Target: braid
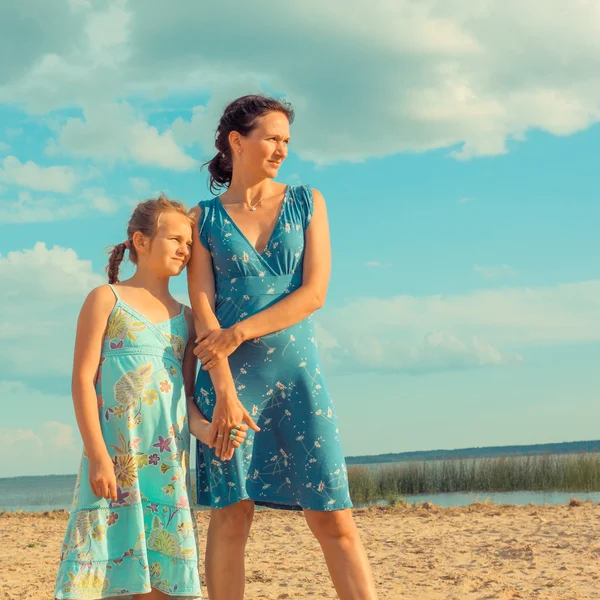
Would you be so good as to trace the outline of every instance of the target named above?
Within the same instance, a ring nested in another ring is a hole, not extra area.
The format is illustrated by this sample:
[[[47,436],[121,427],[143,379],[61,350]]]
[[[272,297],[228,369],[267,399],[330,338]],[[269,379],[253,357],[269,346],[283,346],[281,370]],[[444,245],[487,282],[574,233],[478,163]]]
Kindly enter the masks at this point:
[[[114,246],[110,256],[108,265],[106,269],[108,276],[108,280],[110,284],[119,283],[119,268],[124,256],[126,248],[126,243],[120,243]]]

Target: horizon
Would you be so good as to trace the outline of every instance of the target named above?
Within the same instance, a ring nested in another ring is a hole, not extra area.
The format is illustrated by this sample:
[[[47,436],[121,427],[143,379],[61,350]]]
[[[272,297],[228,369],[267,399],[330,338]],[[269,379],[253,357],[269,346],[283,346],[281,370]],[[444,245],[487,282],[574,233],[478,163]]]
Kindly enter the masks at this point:
[[[369,458],[376,458],[380,456],[411,454],[423,454],[441,452],[456,452],[474,450],[498,449],[519,447],[526,448],[531,448],[543,446],[556,445],[600,443],[600,439],[596,440],[585,440],[566,442],[551,442],[540,444],[530,444],[503,446],[485,446],[457,448],[440,448],[428,450],[395,452],[370,455],[346,455],[344,459]],[[5,477],[0,477],[0,480],[39,477],[77,477],[77,472],[72,473],[52,473],[42,474],[20,475]],[[395,464],[392,460],[388,463],[380,463],[383,464]],[[349,465],[349,468],[357,465]],[[436,459],[440,461],[446,459]],[[196,470],[191,467],[191,471]],[[477,460],[476,457],[471,460]],[[456,459],[447,459],[451,461]]]
[[[333,270],[325,307],[314,315],[324,372],[337,412],[345,456],[364,456],[442,448],[530,445],[594,438],[600,418],[600,288],[596,149],[600,146],[600,89],[588,64],[600,59],[594,7],[581,5],[577,11],[562,11],[562,0],[532,0],[527,9],[493,0],[475,9],[465,0],[444,4],[376,1],[368,5],[308,0],[300,5],[235,4],[226,19],[217,6],[201,7],[189,0],[167,10],[161,2],[57,0],[51,4],[7,5],[0,26],[7,60],[0,71],[0,379],[2,411],[0,477],[77,470],[82,448],[69,391],[76,317],[87,292],[105,282],[106,247],[122,241],[133,204],[160,191],[191,206],[210,196],[201,164],[215,154],[213,134],[224,104],[240,95],[259,92],[288,99],[296,109],[289,154],[277,180],[316,187],[325,196],[331,228]],[[186,300],[185,277],[178,277],[170,288],[178,299]]]

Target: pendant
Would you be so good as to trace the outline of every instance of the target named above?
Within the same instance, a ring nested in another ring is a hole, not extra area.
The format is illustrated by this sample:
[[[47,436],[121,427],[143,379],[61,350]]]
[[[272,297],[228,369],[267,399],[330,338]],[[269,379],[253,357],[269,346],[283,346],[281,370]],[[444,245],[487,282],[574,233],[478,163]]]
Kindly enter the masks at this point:
[[[256,206],[252,206],[251,209],[251,211],[256,211]]]

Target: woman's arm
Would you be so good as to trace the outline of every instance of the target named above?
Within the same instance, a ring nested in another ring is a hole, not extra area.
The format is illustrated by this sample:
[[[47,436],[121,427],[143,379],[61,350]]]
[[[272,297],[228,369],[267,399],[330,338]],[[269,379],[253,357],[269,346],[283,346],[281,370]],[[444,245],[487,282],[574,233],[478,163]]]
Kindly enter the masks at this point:
[[[207,331],[198,337],[201,341],[196,350],[196,355],[205,359],[204,369],[214,369],[244,341],[260,337],[298,323],[324,305],[331,271],[331,257],[329,229],[325,201],[319,190],[313,190],[314,206],[313,216],[305,234],[305,248],[302,285],[296,290],[271,306],[235,324],[231,327],[220,331]]]
[[[187,268],[188,291],[192,308],[195,336],[202,336],[212,331],[216,331],[221,329],[215,314],[215,285],[211,254],[204,246],[200,240],[197,224],[201,214],[201,210],[198,206],[190,211],[190,216],[194,219],[192,252]],[[224,361],[211,370],[210,375],[213,386],[217,395],[235,392],[235,384],[227,361]]]
[[[189,214],[194,219],[192,253],[187,267],[188,289],[192,310],[195,335],[202,336],[221,329],[215,314],[215,285],[211,254],[204,246],[199,238],[198,223],[202,210],[196,206]],[[223,360],[210,369],[209,373],[216,395],[216,404],[212,419],[208,442],[210,446],[214,446],[217,455],[224,460],[233,453],[233,444],[229,437],[230,428],[245,422],[257,432],[259,429],[241,403],[238,398],[228,361]]]
[[[72,394],[78,427],[82,437],[86,455],[88,456],[90,486],[95,495],[117,501],[116,481],[113,464],[101,432],[97,393],[95,389],[95,381],[99,366],[102,343],[108,318],[115,304],[114,294],[108,286],[102,286],[92,291],[85,300],[78,319],[74,353],[74,359],[72,379]]]

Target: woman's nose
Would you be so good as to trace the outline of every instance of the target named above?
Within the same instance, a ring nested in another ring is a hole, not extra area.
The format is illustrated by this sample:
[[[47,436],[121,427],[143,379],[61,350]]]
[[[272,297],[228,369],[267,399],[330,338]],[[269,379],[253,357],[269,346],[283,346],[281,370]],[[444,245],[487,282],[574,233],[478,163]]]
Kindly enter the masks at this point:
[[[288,149],[287,144],[283,143],[278,144],[277,146],[277,150],[276,150],[278,155],[284,158],[287,157]]]

